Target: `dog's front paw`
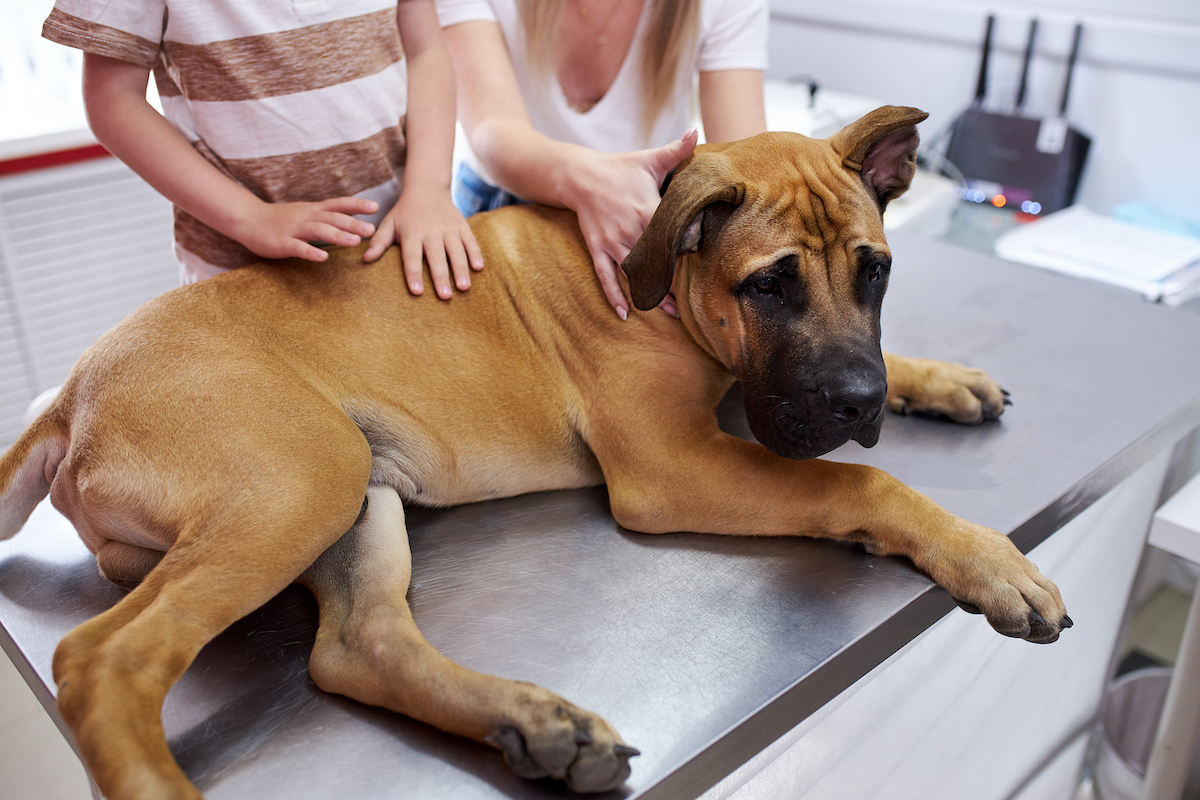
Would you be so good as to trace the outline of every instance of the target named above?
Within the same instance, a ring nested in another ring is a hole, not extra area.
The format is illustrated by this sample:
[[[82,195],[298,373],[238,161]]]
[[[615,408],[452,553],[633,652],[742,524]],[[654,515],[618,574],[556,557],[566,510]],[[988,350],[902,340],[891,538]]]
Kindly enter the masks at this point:
[[[933,416],[944,416],[956,422],[967,424],[977,424],[990,419],[997,419],[1010,403],[1007,393],[983,370],[943,361],[892,357],[887,358],[888,383],[887,406],[893,412],[904,414],[912,413]]]
[[[533,779],[551,777],[563,780],[575,792],[603,792],[619,787],[631,773],[629,759],[640,752],[624,744],[613,728],[601,718],[552,695],[550,704],[540,702],[527,709],[526,719],[496,726],[488,740],[503,752],[506,761],[518,776]]]
[[[1040,573],[1036,566],[1026,558],[1006,536],[989,529],[964,523],[971,528],[969,543],[938,567],[927,570],[934,579],[948,590],[962,608],[972,613],[983,614],[995,630],[1004,635],[1039,643],[1055,642],[1063,630],[1073,626],[1056,585]]]

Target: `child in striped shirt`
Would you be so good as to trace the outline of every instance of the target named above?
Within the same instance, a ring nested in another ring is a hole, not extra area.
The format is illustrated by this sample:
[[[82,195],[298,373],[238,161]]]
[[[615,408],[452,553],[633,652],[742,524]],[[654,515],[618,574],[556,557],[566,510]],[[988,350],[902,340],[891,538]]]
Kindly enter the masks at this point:
[[[43,28],[44,37],[84,51],[83,90],[89,121],[97,140],[175,204],[175,240],[183,282],[191,282],[265,258],[297,257],[320,262],[328,256],[312,242],[351,246],[370,236],[364,260],[375,261],[391,243],[398,241],[410,292],[423,293],[423,255],[438,297],[451,297],[451,277],[460,291],[470,287],[470,270],[483,267],[479,247],[448,194],[455,119],[454,77],[432,0],[305,0],[213,4],[167,0],[58,0]],[[164,114],[160,115],[145,99],[149,71],[153,70]]]

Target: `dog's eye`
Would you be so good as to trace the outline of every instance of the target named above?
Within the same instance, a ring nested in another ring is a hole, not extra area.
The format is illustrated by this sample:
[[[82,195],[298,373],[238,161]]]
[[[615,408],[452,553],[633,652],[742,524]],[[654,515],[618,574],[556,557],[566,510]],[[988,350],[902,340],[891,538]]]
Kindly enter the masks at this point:
[[[883,275],[883,265],[879,262],[874,262],[868,269],[868,280],[872,282],[876,282],[882,279]]]
[[[751,285],[754,290],[761,295],[780,294],[780,287],[778,279],[773,276],[767,276],[754,281]]]

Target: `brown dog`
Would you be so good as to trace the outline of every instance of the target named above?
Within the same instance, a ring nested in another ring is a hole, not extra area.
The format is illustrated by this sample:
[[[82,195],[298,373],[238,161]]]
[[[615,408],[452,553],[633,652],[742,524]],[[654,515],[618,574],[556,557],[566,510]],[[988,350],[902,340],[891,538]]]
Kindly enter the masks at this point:
[[[208,640],[294,581],[312,588],[321,618],[309,669],[318,686],[499,747],[519,775],[563,777],[576,790],[596,792],[622,783],[634,752],[605,721],[536,686],[474,673],[446,660],[421,637],[405,603],[410,567],[403,504],[448,505],[541,490],[607,484],[615,520],[633,531],[826,536],[905,556],[1006,635],[1052,642],[1070,622],[1056,589],[1003,535],[957,518],[879,470],[812,459],[850,439],[874,445],[885,405],[972,421],[998,416],[1005,402],[999,387],[977,370],[882,356],[878,318],[890,263],[880,212],[911,181],[920,111],[885,107],[823,142],[783,133],[700,150],[672,180],[646,233],[624,265],[636,307],[651,310],[673,285],[682,319],[653,310],[618,321],[597,286],[574,217],[566,212],[530,207],[507,209],[471,220],[488,265],[471,290],[447,303],[408,296],[394,249],[384,261],[366,266],[355,251],[335,252],[327,264],[259,265],[168,293],[137,311],[85,353],[58,397],[0,460],[0,536],[12,536],[46,493],[73,523],[109,579],[134,589],[116,606],[66,635],[54,657],[59,705],[100,788],[110,800],[198,797],[166,747],[160,720],[163,697]],[[737,378],[758,445],[720,432],[713,410]]]

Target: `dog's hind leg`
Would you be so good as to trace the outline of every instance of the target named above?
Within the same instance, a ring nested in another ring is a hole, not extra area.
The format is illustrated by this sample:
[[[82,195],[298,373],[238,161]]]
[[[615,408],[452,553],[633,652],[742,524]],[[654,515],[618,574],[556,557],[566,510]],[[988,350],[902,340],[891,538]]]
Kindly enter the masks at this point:
[[[156,566],[148,560],[128,562],[127,576],[135,580],[148,568],[140,585],[109,610],[69,632],[56,650],[53,663],[60,713],[75,734],[83,758],[102,793],[110,800],[157,800],[201,797],[175,762],[164,735],[161,714],[165,696],[205,644],[239,618],[264,604],[298,577],[332,543],[354,523],[369,474],[370,460],[366,443],[346,419],[348,438],[328,429],[321,438],[307,437],[287,444],[304,468],[283,468],[289,462],[277,457],[275,473],[237,495],[202,483],[196,493],[172,507],[170,519],[178,521],[178,535]],[[72,483],[85,486],[83,504],[94,512],[101,500],[87,495],[90,485],[115,483],[112,471],[103,467]],[[143,481],[172,479],[170,473],[140,474]],[[184,491],[179,483],[170,484],[177,498]],[[214,484],[226,479],[224,471],[211,479]],[[104,530],[116,537],[116,523]],[[95,517],[114,517],[111,503],[107,513]]]
[[[553,777],[563,779],[575,791],[596,792],[618,787],[630,773],[629,758],[638,752],[624,745],[616,731],[604,720],[535,685],[477,673],[456,664],[437,651],[419,632],[406,600],[411,573],[411,559],[401,500],[391,487],[372,486],[368,491],[368,503],[354,528],[319,558],[300,580],[314,592],[320,608],[320,624],[310,664],[312,678],[322,689],[404,714],[444,730],[498,747],[517,774],[528,778]]]

